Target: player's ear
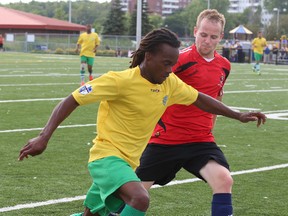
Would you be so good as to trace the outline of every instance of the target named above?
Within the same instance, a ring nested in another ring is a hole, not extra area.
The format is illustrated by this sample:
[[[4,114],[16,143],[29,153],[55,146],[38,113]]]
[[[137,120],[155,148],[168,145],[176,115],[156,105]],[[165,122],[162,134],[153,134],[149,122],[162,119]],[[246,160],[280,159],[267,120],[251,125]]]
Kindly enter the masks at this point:
[[[222,32],[220,36],[220,42],[224,37],[224,32]]]
[[[149,61],[150,60],[154,57],[151,56],[153,56],[151,52],[145,52],[145,59]]]

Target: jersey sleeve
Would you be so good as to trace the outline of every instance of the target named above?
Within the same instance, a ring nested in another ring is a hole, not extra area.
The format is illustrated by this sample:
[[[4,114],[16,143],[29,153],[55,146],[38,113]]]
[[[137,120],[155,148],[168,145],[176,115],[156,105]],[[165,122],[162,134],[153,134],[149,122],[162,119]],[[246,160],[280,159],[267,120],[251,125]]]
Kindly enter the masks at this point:
[[[94,103],[103,100],[109,101],[110,100],[115,100],[119,95],[119,88],[117,83],[116,78],[112,72],[108,72],[108,73],[101,76],[87,83],[83,86],[82,86],[73,92],[72,94],[75,99],[79,104],[80,105],[84,105]]]
[[[190,86],[185,83],[179,78],[174,74],[172,72],[170,75],[172,79],[173,85],[174,88],[170,88],[174,90],[173,91],[171,97],[169,101],[168,106],[175,104],[189,105],[193,103],[197,100],[198,95],[198,91],[194,88]]]

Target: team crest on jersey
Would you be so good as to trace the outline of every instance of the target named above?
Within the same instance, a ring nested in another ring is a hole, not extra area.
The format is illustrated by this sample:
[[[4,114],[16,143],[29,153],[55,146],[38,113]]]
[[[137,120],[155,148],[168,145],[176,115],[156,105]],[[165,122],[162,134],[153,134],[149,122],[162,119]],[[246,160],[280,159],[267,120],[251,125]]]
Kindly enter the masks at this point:
[[[165,97],[164,95],[162,102],[165,107],[167,104],[168,98],[167,94]]]
[[[88,84],[87,84],[83,86],[79,89],[79,93],[83,95],[85,95],[91,92],[92,92],[92,86]]]

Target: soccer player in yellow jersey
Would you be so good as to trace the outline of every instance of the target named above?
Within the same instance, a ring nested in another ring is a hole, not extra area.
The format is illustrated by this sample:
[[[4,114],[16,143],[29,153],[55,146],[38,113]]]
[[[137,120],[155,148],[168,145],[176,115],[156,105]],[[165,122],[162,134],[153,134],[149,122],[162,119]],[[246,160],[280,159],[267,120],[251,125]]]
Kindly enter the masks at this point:
[[[254,57],[256,62],[252,69],[253,69],[253,71],[258,73],[260,76],[260,63],[262,59],[264,51],[264,49],[267,45],[266,39],[262,36],[262,32],[259,31],[258,33],[258,37],[254,38],[252,42],[252,46],[254,54]]]
[[[89,75],[89,81],[93,80],[92,69],[94,62],[95,55],[97,50],[97,48],[100,44],[100,40],[97,33],[93,32],[91,32],[92,27],[89,23],[87,26],[87,31],[81,34],[78,39],[76,48],[76,52],[77,54],[80,48],[81,48],[80,54],[81,61],[80,70],[81,86],[85,84],[85,72],[86,64],[88,69]]]
[[[79,106],[90,104],[100,101],[97,119],[97,134],[90,152],[88,167],[93,183],[88,191],[84,204],[86,208],[83,213],[73,215],[94,216],[107,216],[111,212],[115,212],[124,206],[120,216],[144,216],[149,206],[149,195],[134,171],[139,164],[140,157],[146,146],[156,124],[168,106],[175,104],[189,105],[193,103],[198,107],[208,112],[233,118],[243,122],[258,121],[258,126],[265,122],[266,116],[259,112],[252,112],[242,113],[233,110],[211,97],[199,92],[179,79],[170,69],[177,61],[179,53],[180,42],[175,34],[167,29],[162,28],[153,30],[143,38],[138,49],[133,54],[130,69],[118,72],[111,71],[87,83],[73,92],[55,107],[46,125],[37,137],[30,139],[26,145],[20,150],[19,159],[20,161],[29,156],[35,156],[42,153],[46,148],[49,140],[60,123],[65,119]]]

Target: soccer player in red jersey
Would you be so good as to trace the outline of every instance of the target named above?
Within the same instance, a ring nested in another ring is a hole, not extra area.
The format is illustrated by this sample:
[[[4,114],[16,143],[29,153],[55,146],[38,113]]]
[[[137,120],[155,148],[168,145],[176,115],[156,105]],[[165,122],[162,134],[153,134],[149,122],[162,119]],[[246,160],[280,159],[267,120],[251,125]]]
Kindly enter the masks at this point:
[[[229,165],[221,149],[216,145],[212,131],[215,124],[216,116],[201,110],[193,105],[188,106],[178,105],[173,105],[166,110],[157,125],[146,149],[141,157],[140,164],[136,171],[137,175],[142,181],[147,190],[154,184],[165,185],[173,179],[178,171],[182,168],[208,183],[213,192],[212,209],[212,216],[227,216],[233,214],[232,201],[231,194],[233,181],[229,169]],[[196,27],[194,28],[195,44],[181,51],[177,63],[173,67],[174,73],[181,79],[201,92],[221,101],[223,93],[223,87],[230,72],[230,62],[215,51],[217,45],[223,37],[224,32],[225,20],[224,16],[217,11],[208,9],[201,12],[197,19]]]

